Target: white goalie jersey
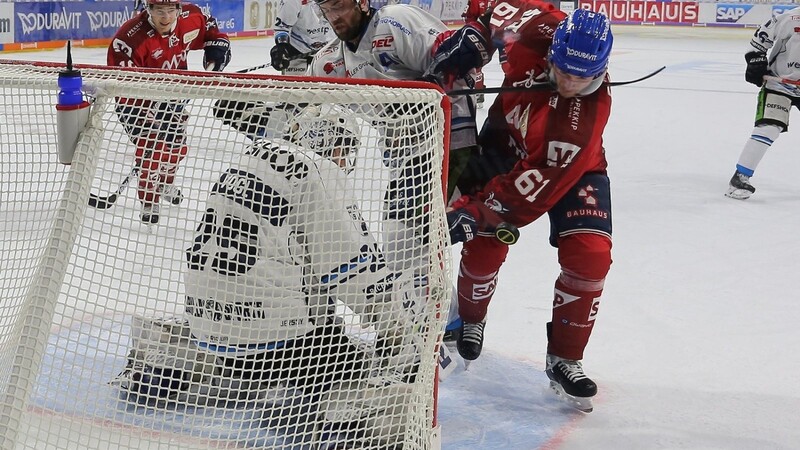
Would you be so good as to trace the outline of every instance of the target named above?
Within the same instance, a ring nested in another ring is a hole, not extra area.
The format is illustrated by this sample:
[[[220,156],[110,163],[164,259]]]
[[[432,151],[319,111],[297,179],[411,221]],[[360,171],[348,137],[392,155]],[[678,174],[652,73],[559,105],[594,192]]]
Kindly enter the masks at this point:
[[[248,150],[239,161],[222,174],[213,187],[193,244],[187,251],[185,314],[190,323],[191,332],[200,347],[230,355],[260,352],[310,331],[323,320],[330,300],[340,300],[357,313],[362,313],[374,293],[384,291],[394,278],[385,267],[355,203],[346,198],[347,188],[344,171],[331,161],[287,141],[277,139],[261,142]]]

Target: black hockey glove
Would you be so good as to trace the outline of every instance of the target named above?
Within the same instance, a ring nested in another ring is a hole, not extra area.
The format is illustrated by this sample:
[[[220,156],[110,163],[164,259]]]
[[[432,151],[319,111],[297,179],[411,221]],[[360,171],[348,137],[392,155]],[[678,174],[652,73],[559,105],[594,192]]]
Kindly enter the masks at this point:
[[[289,65],[292,60],[296,59],[303,54],[286,41],[275,45],[270,52],[272,67],[280,71],[285,70]]]
[[[462,77],[472,69],[479,68],[485,65],[490,61],[491,51],[491,45],[486,36],[488,32],[479,22],[471,22],[451,34],[446,32],[439,35],[433,62],[425,74],[432,74],[438,78],[444,79],[444,74],[450,74]]]
[[[750,83],[760,87],[762,86],[764,82],[763,77],[768,74],[768,63],[766,54],[756,51],[745,54],[745,59],[747,63],[747,67],[745,73],[745,80]]]
[[[452,206],[452,210],[447,213],[447,221],[452,244],[459,242],[467,242],[478,236],[493,236],[503,244],[512,245],[518,241],[520,233],[517,227],[507,222],[502,221],[501,217],[482,202],[467,196],[461,196]]]
[[[451,243],[454,244],[460,242],[467,242],[475,238],[478,230],[478,226],[476,218],[465,208],[459,208],[447,213],[447,219]]]
[[[207,71],[222,71],[230,61],[231,57],[230,42],[226,39],[220,38],[204,42],[204,50],[203,65]]]

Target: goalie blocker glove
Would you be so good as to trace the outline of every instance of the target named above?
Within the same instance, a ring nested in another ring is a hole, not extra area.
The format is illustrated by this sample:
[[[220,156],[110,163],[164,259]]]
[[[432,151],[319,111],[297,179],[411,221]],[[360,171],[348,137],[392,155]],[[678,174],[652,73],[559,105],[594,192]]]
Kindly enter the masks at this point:
[[[303,54],[287,42],[277,43],[270,51],[271,63],[272,67],[281,71],[287,68],[292,60],[299,58]]]
[[[219,38],[205,42],[204,47],[203,65],[207,71],[223,71],[230,61],[231,57],[230,42],[226,39]]]
[[[753,51],[745,54],[745,59],[747,63],[747,67],[745,73],[745,80],[750,83],[760,87],[763,85],[763,77],[768,74],[768,63],[766,54],[761,52]]]

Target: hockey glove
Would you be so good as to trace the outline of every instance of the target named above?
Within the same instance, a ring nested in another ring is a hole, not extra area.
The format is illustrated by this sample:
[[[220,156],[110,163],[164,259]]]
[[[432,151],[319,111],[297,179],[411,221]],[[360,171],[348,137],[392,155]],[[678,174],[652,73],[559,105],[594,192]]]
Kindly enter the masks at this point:
[[[502,220],[500,216],[483,203],[468,196],[462,196],[453,205],[451,211],[447,213],[447,220],[452,243],[467,242],[478,236],[493,236],[501,242],[507,245],[511,245],[517,242],[519,238],[519,231],[516,226]]]
[[[271,63],[272,67],[281,71],[287,68],[292,60],[296,59],[302,55],[298,50],[288,43],[278,43],[270,50]]]
[[[226,39],[220,38],[204,42],[204,50],[203,65],[207,71],[222,71],[230,61],[231,57],[230,42]]]
[[[747,67],[745,73],[745,80],[750,83],[760,87],[762,86],[764,81],[763,78],[768,72],[768,63],[766,55],[765,53],[754,51],[745,54],[745,59],[747,63]]]
[[[459,77],[465,76],[472,69],[482,67],[490,61],[492,48],[489,42],[489,34],[485,27],[479,22],[471,22],[453,33],[445,32],[440,34],[434,46],[434,59],[426,74],[431,74],[445,81],[446,74],[453,74]]]

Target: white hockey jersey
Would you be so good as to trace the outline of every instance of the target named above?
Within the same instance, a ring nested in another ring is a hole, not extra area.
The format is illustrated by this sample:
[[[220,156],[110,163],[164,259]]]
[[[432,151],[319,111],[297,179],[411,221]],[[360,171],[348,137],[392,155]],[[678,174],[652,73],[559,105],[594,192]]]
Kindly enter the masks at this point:
[[[281,0],[277,13],[274,28],[275,43],[284,42],[284,39],[288,39],[289,44],[302,53],[307,54],[316,52],[335,37],[330,25],[322,16],[313,0]]]
[[[752,52],[754,50],[765,53],[769,52],[769,70],[777,77],[800,81],[800,33],[796,30],[800,30],[800,6],[772,18],[758,28],[754,34],[746,53]],[[783,84],[773,81],[769,81],[765,84],[768,89],[786,93],[796,97],[800,97],[800,89],[796,86]]]
[[[380,10],[374,11],[357,47],[353,48],[336,37],[317,54],[309,67],[308,75],[322,77],[345,78],[411,80],[420,79],[433,62],[432,49],[438,35],[448,29],[442,21],[415,6],[398,4],[384,6]],[[457,149],[475,145],[477,136],[476,125],[469,96],[452,97],[451,148]],[[455,89],[467,88],[466,82],[460,81],[456,84]]]
[[[382,292],[394,277],[388,272],[354,201],[348,200],[345,173],[332,162],[286,141],[276,139],[272,142],[251,148],[240,160],[222,174],[212,189],[193,244],[187,251],[187,266],[184,276],[186,296],[185,313],[190,323],[191,332],[201,348],[233,355],[259,352],[311,331],[323,317],[317,310],[326,309],[330,299],[340,300],[359,314],[373,294]]]

